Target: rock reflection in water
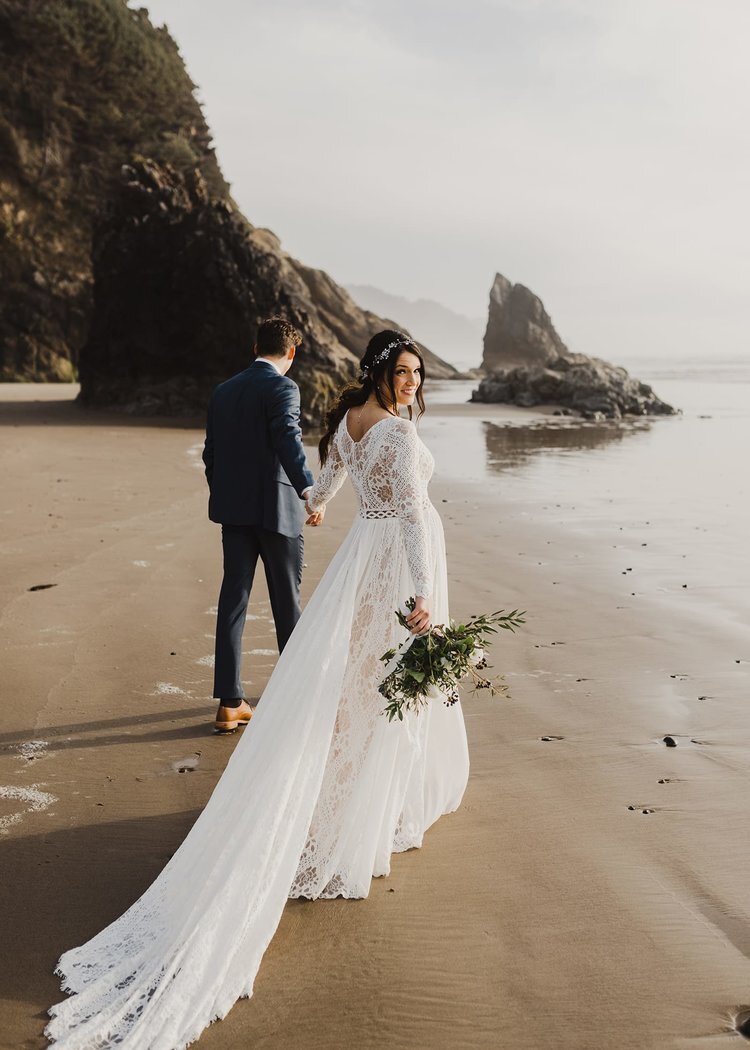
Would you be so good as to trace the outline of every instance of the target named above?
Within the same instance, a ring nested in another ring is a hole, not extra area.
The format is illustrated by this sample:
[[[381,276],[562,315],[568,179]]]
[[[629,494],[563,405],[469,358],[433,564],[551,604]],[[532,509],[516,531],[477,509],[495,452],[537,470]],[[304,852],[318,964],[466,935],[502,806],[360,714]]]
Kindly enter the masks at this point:
[[[483,422],[488,469],[493,473],[499,473],[521,465],[532,456],[540,452],[556,452],[564,455],[605,447],[651,430],[652,422],[639,420],[622,423],[610,422],[587,423],[576,419],[520,426]]]

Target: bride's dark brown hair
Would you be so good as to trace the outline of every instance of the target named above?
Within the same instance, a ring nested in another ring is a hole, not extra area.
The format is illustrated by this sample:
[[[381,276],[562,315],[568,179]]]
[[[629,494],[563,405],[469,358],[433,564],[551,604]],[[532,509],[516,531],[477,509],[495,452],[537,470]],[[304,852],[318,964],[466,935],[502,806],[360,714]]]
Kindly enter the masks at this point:
[[[406,350],[419,358],[420,385],[416,394],[419,418],[425,411],[423,388],[426,375],[424,357],[416,344],[407,336],[397,330],[384,330],[371,337],[360,363],[360,376],[358,381],[347,384],[340,392],[325,416],[324,431],[318,447],[321,466],[326,462],[331,440],[340,422],[350,408],[363,405],[374,391],[378,403],[389,412],[397,408],[395,388],[393,378],[400,354]],[[390,343],[397,343],[384,358],[377,360]],[[388,394],[387,399],[382,393],[381,384],[384,379]],[[413,417],[412,407],[408,406],[409,419]]]

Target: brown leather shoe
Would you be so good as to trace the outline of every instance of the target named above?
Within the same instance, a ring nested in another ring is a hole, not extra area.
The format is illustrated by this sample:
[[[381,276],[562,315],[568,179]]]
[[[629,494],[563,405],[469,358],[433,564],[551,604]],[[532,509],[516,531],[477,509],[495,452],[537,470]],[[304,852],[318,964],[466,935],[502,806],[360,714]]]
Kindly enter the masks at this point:
[[[226,707],[220,704],[216,715],[215,724],[215,732],[233,732],[238,728],[246,725],[251,719],[253,715],[253,711],[247,702],[243,699],[238,707]]]

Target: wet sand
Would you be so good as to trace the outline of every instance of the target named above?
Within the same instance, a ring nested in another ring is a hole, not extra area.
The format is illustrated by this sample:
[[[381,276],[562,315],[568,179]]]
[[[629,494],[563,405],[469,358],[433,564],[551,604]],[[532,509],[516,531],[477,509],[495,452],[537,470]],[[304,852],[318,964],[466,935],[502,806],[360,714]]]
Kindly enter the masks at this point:
[[[516,605],[531,611],[526,630],[498,641],[491,662],[506,673],[512,698],[467,697],[465,705],[473,772],[462,808],[430,829],[422,850],[395,857],[390,879],[374,881],[367,901],[291,902],[259,972],[254,997],[204,1033],[198,1045],[208,1048],[377,1048],[627,1050],[726,1046],[735,1013],[750,1001],[749,781],[748,644],[744,627],[707,622],[685,600],[681,580],[655,598],[640,594],[632,579],[658,570],[637,542],[620,533],[618,550],[587,544],[559,523],[493,497],[487,485],[442,479],[439,470],[432,491],[446,528],[453,615]],[[200,428],[79,412],[65,387],[0,387],[2,462],[0,622],[0,839],[5,947],[0,964],[0,1047],[42,1047],[45,1009],[61,997],[52,969],[60,953],[97,932],[141,894],[174,851],[212,790],[237,739],[212,734],[211,659],[220,563],[219,529],[206,520]],[[308,531],[304,593],[308,596],[349,526],[355,501],[346,489],[329,509],[324,528]],[[251,692],[260,694],[276,657],[267,597],[259,580],[245,636]],[[518,422],[519,412],[495,406],[444,407],[437,416]]]

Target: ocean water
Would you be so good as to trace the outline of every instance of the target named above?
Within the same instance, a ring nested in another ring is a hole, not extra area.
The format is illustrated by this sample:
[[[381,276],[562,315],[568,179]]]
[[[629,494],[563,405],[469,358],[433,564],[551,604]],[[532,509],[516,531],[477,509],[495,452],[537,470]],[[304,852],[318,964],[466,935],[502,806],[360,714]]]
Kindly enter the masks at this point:
[[[437,383],[428,389],[428,404],[435,408],[419,426],[436,459],[436,477],[478,483],[495,496],[502,513],[520,514],[576,532],[582,546],[599,545],[632,553],[639,582],[648,579],[648,588],[655,596],[688,589],[700,598],[708,619],[719,617],[739,628],[750,625],[750,561],[747,550],[750,527],[750,362],[740,360],[633,362],[628,370],[653,386],[658,395],[683,411],[680,416],[622,422],[590,423],[555,417],[534,425],[503,425],[477,416],[441,415],[441,406],[464,403],[475,383]]]

